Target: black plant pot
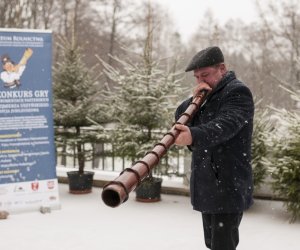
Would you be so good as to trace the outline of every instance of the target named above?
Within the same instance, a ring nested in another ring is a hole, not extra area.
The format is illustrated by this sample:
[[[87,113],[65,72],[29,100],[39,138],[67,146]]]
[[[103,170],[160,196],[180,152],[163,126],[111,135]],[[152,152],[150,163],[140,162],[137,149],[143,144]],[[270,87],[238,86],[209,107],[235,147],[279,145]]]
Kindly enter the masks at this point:
[[[140,185],[136,190],[136,200],[142,202],[156,202],[161,200],[161,190],[162,180],[161,178],[151,177],[146,177]]]
[[[94,172],[89,171],[85,171],[81,174],[80,175],[79,171],[68,171],[67,174],[69,181],[69,192],[73,194],[83,194],[90,193],[92,190],[93,180]]]

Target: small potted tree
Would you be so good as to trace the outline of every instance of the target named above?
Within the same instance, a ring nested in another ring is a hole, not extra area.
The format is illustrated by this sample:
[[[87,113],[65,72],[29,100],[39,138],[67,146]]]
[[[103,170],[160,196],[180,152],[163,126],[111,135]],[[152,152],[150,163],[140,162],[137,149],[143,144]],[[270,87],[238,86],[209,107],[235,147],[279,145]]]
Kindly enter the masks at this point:
[[[159,60],[154,61],[149,52],[150,48],[145,46],[144,54],[139,62],[124,61],[115,57],[111,57],[122,65],[122,71],[114,68],[102,61],[105,73],[110,80],[115,83],[116,87],[115,93],[111,102],[112,106],[113,117],[115,117],[116,128],[114,136],[114,149],[122,156],[124,156],[133,163],[144,156],[146,152],[150,150],[156,142],[162,138],[162,131],[167,132],[174,119],[174,112],[176,105],[176,99],[179,93],[182,93],[183,89],[180,85],[179,75],[174,70],[168,71],[161,65]],[[136,190],[137,201],[156,201],[160,200],[160,194],[162,178],[158,177],[164,164],[160,163],[156,168],[155,174],[151,173],[141,184]]]
[[[56,139],[58,146],[62,144],[62,155],[67,156],[67,146],[73,145],[72,155],[73,153],[77,159],[78,169],[79,170],[67,172],[70,190],[71,193],[87,193],[91,192],[94,172],[90,171],[85,171],[85,162],[88,152],[84,147],[87,137],[82,131],[83,127],[91,125],[88,115],[94,102],[93,97],[93,91],[92,87],[95,81],[91,78],[91,70],[88,70],[83,62],[79,47],[78,47],[74,38],[71,42],[62,39],[60,46],[62,53],[58,63],[55,65],[54,72],[54,84],[53,88],[54,98],[54,121],[57,128],[56,131]]]

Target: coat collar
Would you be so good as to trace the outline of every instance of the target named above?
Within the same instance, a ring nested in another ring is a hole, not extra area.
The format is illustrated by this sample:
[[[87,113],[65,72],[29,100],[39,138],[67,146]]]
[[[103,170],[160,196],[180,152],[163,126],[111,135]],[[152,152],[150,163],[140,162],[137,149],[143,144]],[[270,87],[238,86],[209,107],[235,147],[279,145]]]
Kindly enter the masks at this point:
[[[209,99],[222,89],[230,82],[231,82],[231,81],[236,79],[236,76],[234,71],[228,71],[220,81],[214,90],[212,91],[207,99]]]

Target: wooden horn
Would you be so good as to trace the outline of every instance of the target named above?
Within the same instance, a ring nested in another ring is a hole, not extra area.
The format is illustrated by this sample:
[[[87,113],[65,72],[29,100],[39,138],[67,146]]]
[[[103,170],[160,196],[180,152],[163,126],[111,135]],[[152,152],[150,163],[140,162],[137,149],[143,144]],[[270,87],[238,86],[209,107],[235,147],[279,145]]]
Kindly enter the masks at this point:
[[[107,206],[113,207],[117,207],[128,199],[129,193],[135,189],[140,184],[143,179],[147,177],[152,169],[156,166],[167,151],[174,143],[180,132],[180,131],[175,128],[175,125],[173,125],[171,129],[165,134],[159,143],[155,144],[153,149],[147,153],[142,159],[137,161],[129,168],[124,169],[116,179],[107,183],[104,187],[102,193],[102,199]],[[202,90],[199,94],[195,96],[185,112],[181,114],[179,118],[174,124],[180,124],[186,125],[204,102],[208,94],[208,90]]]

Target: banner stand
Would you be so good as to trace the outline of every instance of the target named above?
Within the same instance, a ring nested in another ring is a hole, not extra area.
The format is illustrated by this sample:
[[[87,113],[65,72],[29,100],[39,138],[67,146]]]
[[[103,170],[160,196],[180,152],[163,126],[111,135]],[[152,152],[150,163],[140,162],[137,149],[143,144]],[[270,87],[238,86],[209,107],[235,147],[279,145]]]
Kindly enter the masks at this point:
[[[11,213],[39,210],[42,206],[54,209],[60,208],[56,170],[56,163],[52,106],[52,32],[47,30],[0,29],[0,54],[1,58],[0,81],[0,211],[7,211]]]

